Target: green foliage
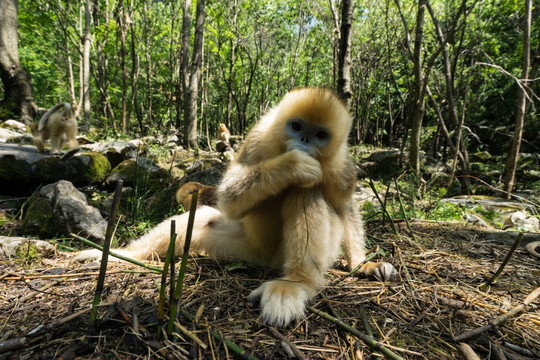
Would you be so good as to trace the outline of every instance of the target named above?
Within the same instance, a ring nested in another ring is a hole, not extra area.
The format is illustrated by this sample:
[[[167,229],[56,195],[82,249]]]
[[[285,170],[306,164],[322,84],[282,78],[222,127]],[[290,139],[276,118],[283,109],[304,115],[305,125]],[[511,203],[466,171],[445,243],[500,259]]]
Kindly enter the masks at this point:
[[[291,0],[244,0],[239,2],[211,2],[206,4],[206,10],[202,80],[199,88],[200,134],[204,134],[206,124],[213,135],[221,122],[225,122],[233,134],[244,135],[261,114],[278,101],[289,88],[304,86],[336,86],[338,30],[328,2],[317,0],[300,2]],[[180,65],[183,49],[181,42],[182,20],[182,2],[165,1],[135,2],[121,9],[118,2],[93,2],[92,14],[91,81],[92,125],[98,129],[89,137],[117,139],[135,134],[166,133],[182,124],[181,104],[183,100]],[[464,142],[471,151],[482,149],[495,154],[505,153],[511,131],[517,93],[516,81],[489,63],[498,66],[516,77],[520,77],[523,12],[523,3],[513,0],[467,3],[467,12],[446,46],[451,63],[453,87],[457,109],[471,131],[464,131]],[[394,2],[355,2],[351,57],[351,110],[354,120],[353,142],[396,147],[404,140],[413,75],[413,68],[406,39],[410,38],[413,47],[417,2],[400,0],[400,11]],[[75,99],[80,95],[81,12],[85,9],[83,2],[33,0],[19,2],[19,55],[22,66],[31,76],[35,99],[40,106],[47,108],[61,101],[71,101],[70,84],[72,78]],[[457,125],[450,121],[443,63],[440,54],[429,76],[429,87],[453,137]],[[436,112],[427,102],[422,135],[423,148],[431,150],[434,143],[448,153],[448,149],[437,126]],[[449,33],[451,22],[462,2],[433,0],[431,4],[445,34]],[[424,72],[427,60],[437,50],[438,42],[432,18],[427,14],[423,44]],[[530,105],[524,137],[537,148],[537,109]],[[540,42],[540,17],[533,16],[531,44]],[[191,42],[194,35],[195,1],[192,5]],[[122,129],[122,118],[126,116],[127,134]],[[531,87],[538,94],[540,83],[534,82]],[[338,15],[340,2],[332,1]]]

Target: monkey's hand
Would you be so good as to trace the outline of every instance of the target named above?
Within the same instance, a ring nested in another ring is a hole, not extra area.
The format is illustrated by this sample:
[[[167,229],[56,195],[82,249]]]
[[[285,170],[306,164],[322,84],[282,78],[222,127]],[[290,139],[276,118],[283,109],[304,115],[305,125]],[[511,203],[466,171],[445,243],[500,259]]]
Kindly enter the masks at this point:
[[[290,178],[291,184],[297,185],[304,188],[311,188],[320,183],[322,180],[323,173],[319,161],[315,159],[306,152],[296,149],[284,154],[284,159],[292,168],[290,173],[291,179]]]
[[[359,274],[367,276],[373,276],[382,281],[394,281],[399,279],[399,275],[397,271],[393,265],[389,263],[385,262],[377,262],[373,263],[369,262],[363,265],[359,270]]]
[[[263,322],[272,326],[283,327],[287,326],[290,322],[303,316],[306,304],[309,299],[315,295],[315,290],[302,282],[280,279],[266,282],[250,293],[248,299],[251,303],[260,297],[261,317]]]

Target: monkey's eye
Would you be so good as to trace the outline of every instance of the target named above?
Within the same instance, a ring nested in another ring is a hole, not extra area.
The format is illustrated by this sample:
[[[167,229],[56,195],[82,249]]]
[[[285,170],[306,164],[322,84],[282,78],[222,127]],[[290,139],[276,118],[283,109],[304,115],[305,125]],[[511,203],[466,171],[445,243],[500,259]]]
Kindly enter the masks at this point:
[[[290,126],[293,131],[297,132],[301,131],[302,128],[300,123],[297,121],[292,121],[291,123],[290,121]]]
[[[322,131],[319,131],[315,134],[316,138],[320,140],[324,140],[328,138],[328,133],[326,131],[320,130]]]

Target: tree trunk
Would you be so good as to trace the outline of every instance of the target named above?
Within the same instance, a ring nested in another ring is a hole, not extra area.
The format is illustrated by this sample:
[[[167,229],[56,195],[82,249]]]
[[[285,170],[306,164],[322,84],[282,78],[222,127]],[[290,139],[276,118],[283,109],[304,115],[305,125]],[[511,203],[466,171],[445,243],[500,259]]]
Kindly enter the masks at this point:
[[[35,103],[32,99],[32,88],[29,75],[21,68],[19,61],[18,48],[18,20],[17,16],[18,6],[18,0],[2,0],[0,3],[0,77],[4,87],[4,98],[0,102],[0,119],[6,119],[14,117],[19,117],[24,123],[30,123],[33,119],[37,111],[37,107]]]
[[[422,45],[424,25],[425,16],[426,0],[419,0],[417,16],[413,58],[414,70],[414,87],[409,108],[409,112],[408,117],[411,129],[409,164],[410,168],[419,176],[420,172],[420,143],[422,124],[425,108],[425,102],[424,93],[422,90],[425,79],[422,70]]]
[[[504,189],[506,198],[509,199],[514,185],[516,170],[522,138],[524,121],[527,107],[526,91],[523,87],[519,87],[518,91],[518,101],[514,134],[511,149],[508,155],[505,171],[505,180]],[[521,81],[525,83],[528,81],[530,62],[530,40],[531,34],[532,4],[532,0],[525,0],[525,22],[523,32],[523,44],[522,67]]]
[[[91,104],[90,99],[90,48],[91,44],[90,33],[90,22],[91,0],[86,0],[85,4],[84,23],[84,27],[83,40],[84,44],[83,57],[83,82],[82,86],[83,90],[83,106],[84,120],[85,126],[88,130],[90,127]]]
[[[189,57],[189,29],[191,18],[189,15],[189,9],[190,1],[186,0],[184,10],[183,33],[183,42],[184,46],[183,51],[187,51],[187,56],[184,52],[183,61],[183,67],[185,79],[184,83],[186,87],[186,91],[184,91],[184,145],[188,148],[198,149],[197,138],[197,111],[198,89],[200,73],[202,62],[203,39],[204,33],[205,9],[205,1],[201,0],[197,1],[195,35],[191,63],[191,69],[188,69],[187,62],[185,58]],[[185,48],[186,42],[188,46]]]
[[[338,68],[337,91],[338,94],[345,103],[347,109],[350,109],[350,105],[352,94],[350,84],[350,70],[351,62],[350,58],[351,40],[351,35],[353,12],[353,5],[352,0],[343,0],[341,6],[342,6],[341,19],[341,26],[339,43],[338,62]]]

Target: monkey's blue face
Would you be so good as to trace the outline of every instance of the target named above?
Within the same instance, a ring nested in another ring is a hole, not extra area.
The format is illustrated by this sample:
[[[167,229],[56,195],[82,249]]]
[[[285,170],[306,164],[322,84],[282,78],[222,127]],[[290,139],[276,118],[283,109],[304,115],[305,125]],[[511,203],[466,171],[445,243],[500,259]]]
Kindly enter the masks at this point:
[[[320,154],[320,151],[330,143],[331,135],[326,127],[319,125],[313,124],[301,118],[292,118],[287,121],[286,126],[286,133],[289,139],[287,141],[287,150],[290,151],[294,149],[302,150],[314,157]]]

